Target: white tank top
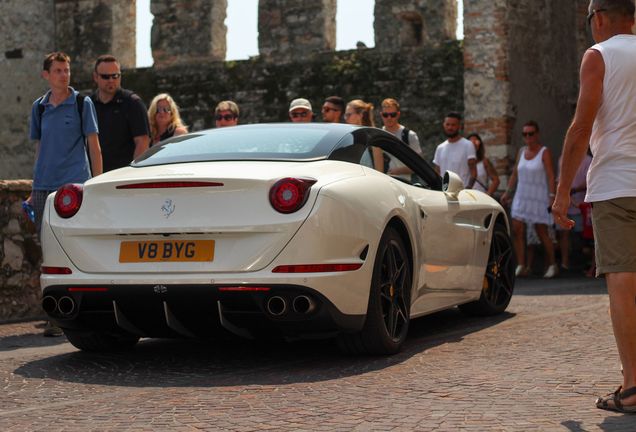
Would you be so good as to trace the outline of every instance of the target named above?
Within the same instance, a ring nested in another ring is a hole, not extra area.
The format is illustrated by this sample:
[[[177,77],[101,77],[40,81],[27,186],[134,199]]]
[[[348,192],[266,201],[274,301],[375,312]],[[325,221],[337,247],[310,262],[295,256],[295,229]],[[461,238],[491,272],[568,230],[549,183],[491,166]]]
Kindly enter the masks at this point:
[[[591,47],[601,53],[605,66],[602,101],[594,123],[590,142],[593,158],[588,174],[586,201],[591,202],[602,201],[620,197],[636,197],[636,35],[618,35]]]

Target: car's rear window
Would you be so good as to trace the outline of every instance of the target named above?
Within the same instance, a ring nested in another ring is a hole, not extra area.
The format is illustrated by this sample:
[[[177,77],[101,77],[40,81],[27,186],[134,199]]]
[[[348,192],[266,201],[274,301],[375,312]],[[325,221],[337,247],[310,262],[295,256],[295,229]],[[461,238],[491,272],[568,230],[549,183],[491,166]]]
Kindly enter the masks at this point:
[[[300,161],[315,160],[327,157],[343,135],[342,130],[338,131],[328,128],[314,126],[310,127],[283,125],[251,125],[222,128],[180,136],[169,139],[153,147],[133,162],[132,166],[146,166],[175,163],[226,160],[296,160]]]

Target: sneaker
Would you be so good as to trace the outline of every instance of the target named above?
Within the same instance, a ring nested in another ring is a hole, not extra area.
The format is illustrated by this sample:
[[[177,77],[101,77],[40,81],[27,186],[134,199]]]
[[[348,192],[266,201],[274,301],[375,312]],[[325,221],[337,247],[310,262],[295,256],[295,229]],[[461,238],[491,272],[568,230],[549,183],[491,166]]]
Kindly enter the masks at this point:
[[[56,326],[52,325],[50,321],[47,321],[43,332],[43,336],[48,337],[58,337],[63,335],[64,334],[61,328],[60,328]]]
[[[515,276],[518,277],[523,277],[528,275],[528,269],[525,267],[521,265],[517,265],[515,272]]]
[[[544,278],[548,279],[553,278],[558,274],[558,267],[554,264],[549,266],[543,277]]]

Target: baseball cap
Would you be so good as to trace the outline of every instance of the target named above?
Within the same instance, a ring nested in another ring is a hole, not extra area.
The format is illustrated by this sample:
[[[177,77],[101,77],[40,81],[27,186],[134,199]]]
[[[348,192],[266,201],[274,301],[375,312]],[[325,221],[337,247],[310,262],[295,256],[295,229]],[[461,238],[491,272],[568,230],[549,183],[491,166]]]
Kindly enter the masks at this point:
[[[312,111],[312,107],[310,102],[306,99],[302,98],[298,98],[293,100],[292,100],[291,104],[290,102],[289,112],[293,111],[294,109],[303,108]]]

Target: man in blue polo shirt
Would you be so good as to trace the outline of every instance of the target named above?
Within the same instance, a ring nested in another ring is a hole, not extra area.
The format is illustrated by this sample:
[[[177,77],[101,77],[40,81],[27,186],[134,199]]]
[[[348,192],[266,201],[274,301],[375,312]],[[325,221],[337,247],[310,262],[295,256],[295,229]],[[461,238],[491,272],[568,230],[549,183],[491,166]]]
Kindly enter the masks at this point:
[[[102,161],[95,110],[90,98],[80,96],[70,85],[70,57],[63,52],[53,52],[46,56],[43,65],[42,77],[49,83],[49,91],[33,103],[31,115],[30,134],[31,139],[36,140],[36,159],[34,169],[32,193],[28,200],[34,207],[37,231],[40,232],[46,199],[48,195],[67,183],[83,183],[93,175],[102,174]],[[63,331],[47,322],[43,336],[61,336]],[[90,157],[90,167],[87,152]]]
[[[40,231],[46,197],[66,183],[83,183],[91,177],[102,173],[102,161],[95,110],[92,102],[89,97],[84,98],[81,118],[78,109],[78,93],[70,85],[70,57],[62,52],[53,52],[46,56],[43,65],[42,77],[48,82],[50,89],[45,95],[37,99],[32,106],[30,130],[30,138],[36,141],[36,159],[34,169],[32,193],[28,200],[34,207],[36,219],[36,229]],[[87,154],[90,158],[90,167]]]

